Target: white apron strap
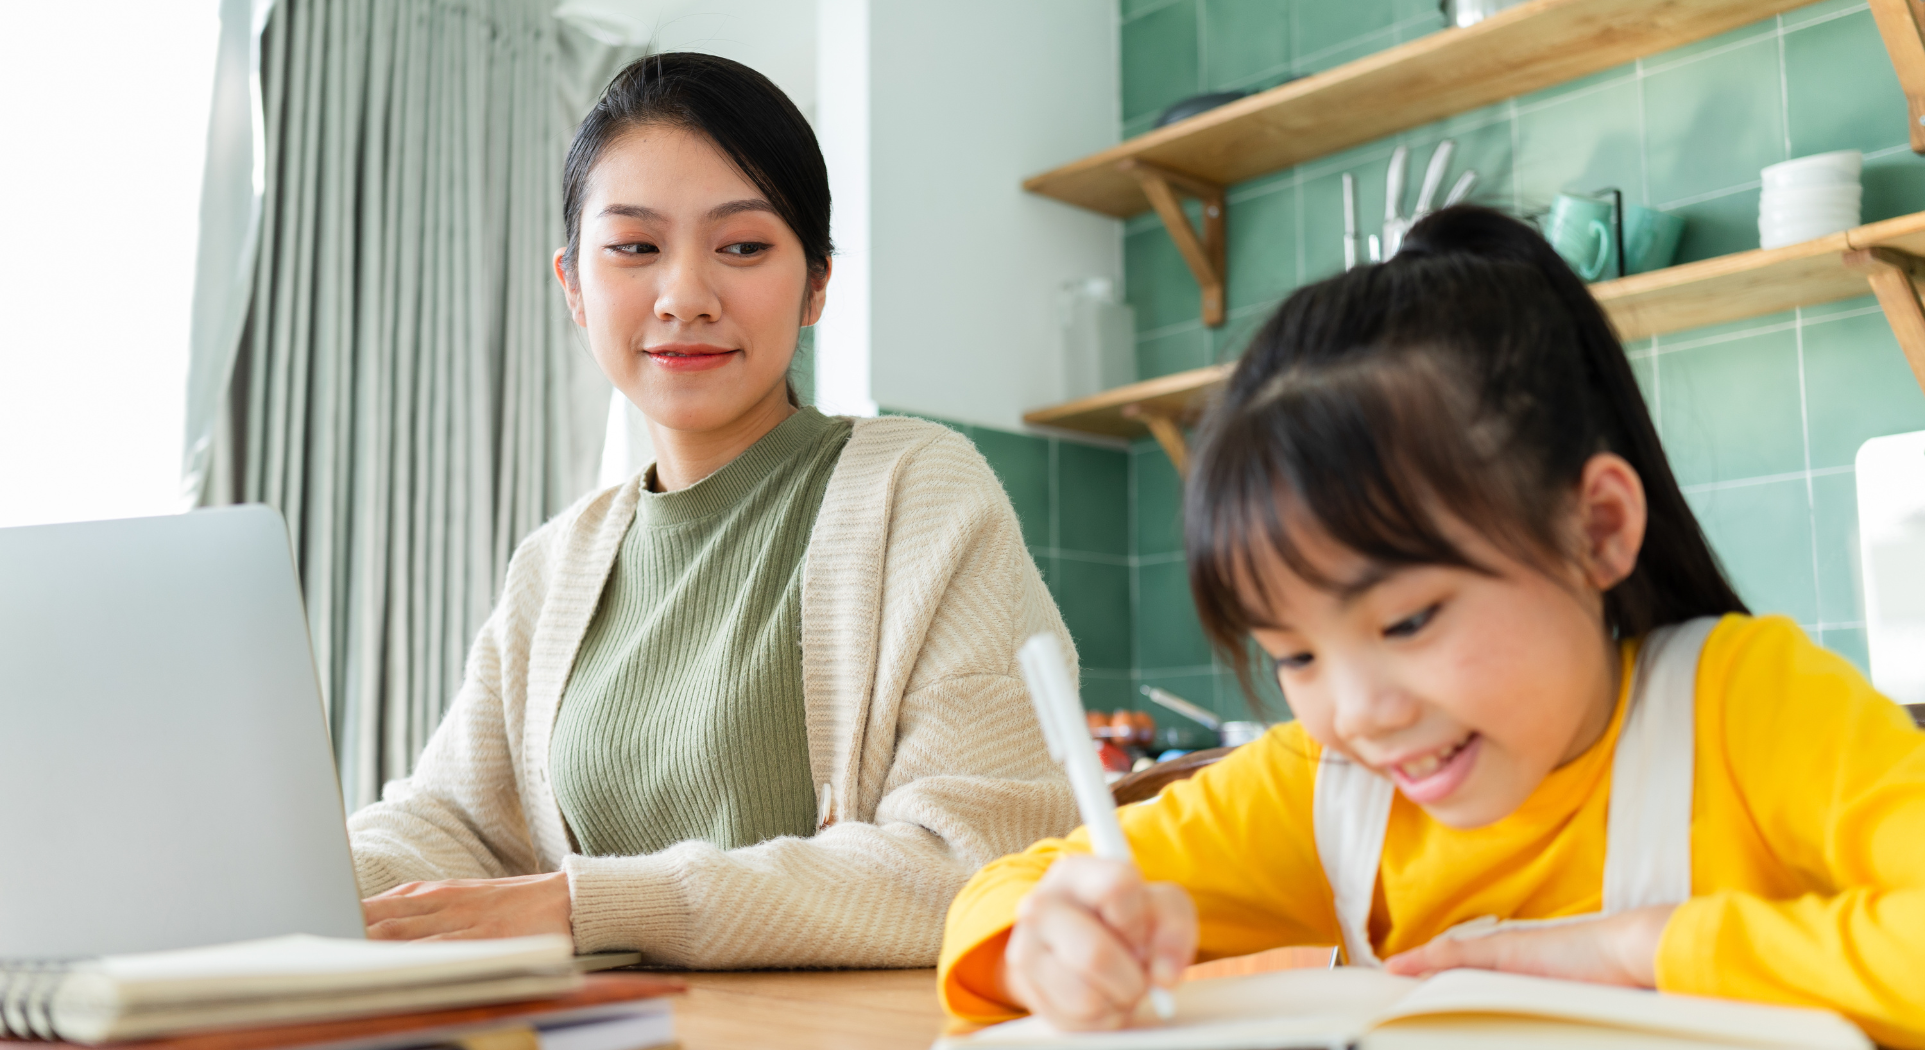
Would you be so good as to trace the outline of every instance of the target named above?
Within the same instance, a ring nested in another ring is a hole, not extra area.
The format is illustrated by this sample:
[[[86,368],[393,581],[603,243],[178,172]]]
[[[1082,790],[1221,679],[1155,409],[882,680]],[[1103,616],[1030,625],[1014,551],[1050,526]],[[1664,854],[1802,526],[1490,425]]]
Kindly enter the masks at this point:
[[[1607,823],[1607,848],[1602,890],[1604,915],[1651,905],[1683,903],[1691,896],[1691,824],[1695,761],[1696,678],[1702,647],[1719,618],[1704,617],[1652,631],[1644,640],[1634,669],[1630,706],[1614,755]]]
[[[1319,857],[1333,895],[1348,965],[1379,967],[1368,934],[1368,924],[1388,819],[1396,790],[1393,782],[1325,748],[1319,763],[1313,797],[1313,828]]]

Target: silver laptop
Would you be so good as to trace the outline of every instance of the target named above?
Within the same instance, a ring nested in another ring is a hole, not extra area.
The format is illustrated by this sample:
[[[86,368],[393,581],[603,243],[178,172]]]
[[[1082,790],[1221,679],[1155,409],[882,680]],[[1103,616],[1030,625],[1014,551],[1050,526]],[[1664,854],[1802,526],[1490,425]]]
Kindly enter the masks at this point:
[[[250,506],[167,517],[0,529],[0,960],[67,958],[191,946],[298,932],[354,938],[364,935],[338,783],[285,524],[274,510]]]

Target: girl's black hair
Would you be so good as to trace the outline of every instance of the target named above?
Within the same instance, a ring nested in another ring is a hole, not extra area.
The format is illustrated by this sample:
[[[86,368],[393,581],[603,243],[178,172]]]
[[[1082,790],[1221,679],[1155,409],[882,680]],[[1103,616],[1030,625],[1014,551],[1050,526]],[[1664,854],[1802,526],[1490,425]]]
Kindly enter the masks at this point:
[[[1535,230],[1496,211],[1460,205],[1437,212],[1412,227],[1401,251],[1385,264],[1364,266],[1294,292],[1260,330],[1201,426],[1184,497],[1186,548],[1192,589],[1206,633],[1249,688],[1248,633],[1264,623],[1239,586],[1255,587],[1258,602],[1270,604],[1256,553],[1266,546],[1313,586],[1338,588],[1305,558],[1287,523],[1306,523],[1382,567],[1439,564],[1489,571],[1468,558],[1439,526],[1442,511],[1528,562],[1541,565],[1567,555],[1570,539],[1559,532],[1586,462],[1596,453],[1613,451],[1631,464],[1643,483],[1649,518],[1635,569],[1603,597],[1607,628],[1620,638],[1703,615],[1745,611],[1678,487],[1625,354],[1608,320],[1585,286]]]
[[[825,162],[811,127],[790,99],[769,79],[746,65],[721,57],[691,51],[645,55],[618,72],[576,131],[563,170],[563,202],[566,243],[563,266],[573,276],[579,255],[581,215],[588,176],[606,148],[623,133],[640,126],[663,125],[699,132],[713,142],[764,196],[799,239],[812,277],[826,275],[833,248],[830,233],[831,198]]]

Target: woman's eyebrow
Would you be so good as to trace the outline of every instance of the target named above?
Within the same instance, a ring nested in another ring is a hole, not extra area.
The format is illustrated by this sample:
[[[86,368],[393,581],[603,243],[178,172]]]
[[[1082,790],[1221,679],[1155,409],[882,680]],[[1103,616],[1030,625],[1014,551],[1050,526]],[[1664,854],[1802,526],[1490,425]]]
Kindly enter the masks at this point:
[[[665,215],[655,210],[642,205],[620,204],[611,204],[604,207],[598,217],[617,216],[633,218],[648,221],[660,221],[665,219]]]
[[[707,218],[712,221],[746,212],[757,211],[775,213],[773,206],[766,200],[759,198],[734,200],[719,205],[709,211]]]

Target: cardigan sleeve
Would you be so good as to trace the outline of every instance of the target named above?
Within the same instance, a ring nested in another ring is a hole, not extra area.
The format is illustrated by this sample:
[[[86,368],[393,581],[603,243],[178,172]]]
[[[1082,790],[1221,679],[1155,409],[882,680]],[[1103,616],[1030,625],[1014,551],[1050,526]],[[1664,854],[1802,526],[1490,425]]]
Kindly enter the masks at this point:
[[[783,837],[732,851],[690,841],[646,856],[567,858],[578,950],[640,949],[651,961],[686,968],[739,968],[776,966],[919,967],[936,963],[946,907],[971,873],[987,861],[1074,826],[1074,802],[1036,727],[1014,653],[1036,631],[1054,631],[1069,648],[1068,634],[1026,549],[1013,510],[988,465],[967,441],[943,430],[882,471],[882,547],[845,564],[814,564],[810,574],[875,573],[873,622],[841,605],[831,612],[851,618],[827,656],[873,670],[865,714],[850,721],[847,760],[855,766],[854,798],[836,798],[837,819],[809,838]],[[856,499],[825,499],[823,515],[861,512]]]

